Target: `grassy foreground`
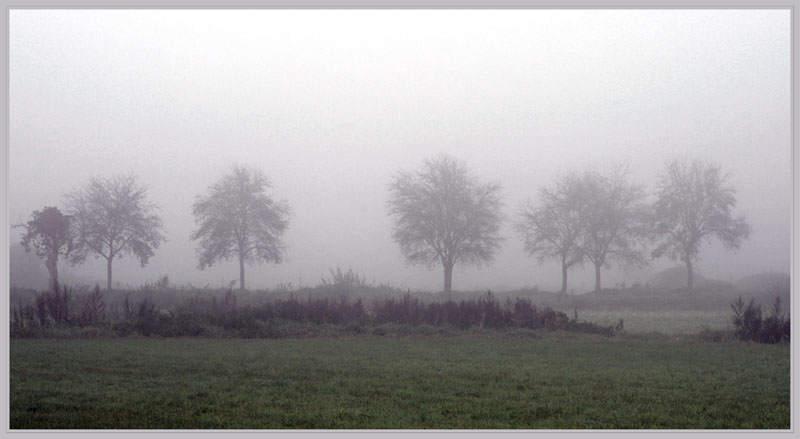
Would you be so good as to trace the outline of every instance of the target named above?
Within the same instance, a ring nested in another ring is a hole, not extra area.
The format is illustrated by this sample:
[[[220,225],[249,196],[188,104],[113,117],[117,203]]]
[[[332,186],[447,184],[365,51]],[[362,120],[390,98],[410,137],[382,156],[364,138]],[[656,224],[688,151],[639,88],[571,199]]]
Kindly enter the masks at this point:
[[[665,334],[696,334],[701,332],[705,329],[714,330],[727,330],[732,331],[734,327],[732,322],[730,310],[720,311],[625,311],[582,311],[579,315],[580,319],[596,323],[604,326],[616,324],[619,320],[623,318],[625,332],[630,334],[634,333],[643,334],[654,332]]]
[[[790,346],[732,342],[711,344],[692,337],[633,336],[611,337],[555,333],[506,335],[487,333],[452,336],[432,336],[281,339],[166,339],[132,338],[80,340],[11,339],[10,378],[10,420],[12,429],[210,429],[600,429],[788,429],[790,425]]]

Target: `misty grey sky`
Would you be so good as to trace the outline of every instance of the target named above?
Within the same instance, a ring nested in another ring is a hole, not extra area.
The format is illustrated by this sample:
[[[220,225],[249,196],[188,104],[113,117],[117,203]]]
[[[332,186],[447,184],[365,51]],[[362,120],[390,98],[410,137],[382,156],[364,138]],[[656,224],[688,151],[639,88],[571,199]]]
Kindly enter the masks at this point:
[[[426,158],[446,152],[463,160],[482,179],[502,183],[506,218],[513,219],[522,203],[564,171],[629,164],[632,180],[652,188],[667,159],[700,157],[721,163],[739,194],[736,212],[747,216],[753,233],[737,253],[724,253],[716,243],[703,249],[697,268],[703,275],[731,281],[749,273],[789,270],[791,185],[790,76],[790,13],[784,10],[12,10],[10,22],[10,102],[9,221],[25,222],[33,211],[51,205],[64,208],[63,195],[97,176],[135,172],[162,210],[167,239],[144,269],[133,259],[115,261],[114,281],[135,286],[164,274],[177,284],[222,286],[239,276],[235,261],[198,271],[190,204],[234,163],[247,163],[262,169],[273,183],[273,194],[292,205],[287,263],[247,268],[248,287],[273,287],[282,281],[314,286],[333,267],[351,268],[369,279],[415,289],[440,290],[442,271],[406,266],[391,236],[392,221],[386,216],[387,182],[400,169],[414,169]],[[509,289],[534,285],[555,290],[561,279],[558,263],[540,265],[525,253],[509,222],[502,228],[506,240],[494,263],[482,269],[456,266],[453,289]],[[606,270],[603,285],[642,279],[676,263],[661,258],[643,270]],[[69,271],[90,282],[105,280],[105,263],[93,260]],[[571,269],[569,288],[581,293],[593,288],[593,269]],[[11,244],[19,242],[19,230],[11,230]]]

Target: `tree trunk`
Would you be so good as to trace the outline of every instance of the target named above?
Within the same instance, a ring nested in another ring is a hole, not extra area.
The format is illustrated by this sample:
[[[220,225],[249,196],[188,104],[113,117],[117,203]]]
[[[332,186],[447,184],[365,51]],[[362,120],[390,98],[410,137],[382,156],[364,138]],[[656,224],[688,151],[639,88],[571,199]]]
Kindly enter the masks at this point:
[[[452,291],[452,276],[453,264],[444,264],[444,292],[448,295],[450,295]]]
[[[567,285],[567,273],[568,267],[566,263],[562,261],[562,282],[561,293],[562,295],[566,295]]]
[[[595,292],[600,292],[601,290],[601,267],[599,264],[595,264],[595,273],[596,277],[595,288]]]
[[[686,263],[687,269],[688,278],[687,281],[687,287],[689,291],[693,291],[694,285],[693,273],[693,269],[691,259],[687,259]]]
[[[53,288],[58,282],[57,255],[55,258],[49,257],[45,262],[46,267],[49,273],[49,288]]]
[[[112,263],[113,259],[114,258],[111,257],[107,258],[107,290],[110,291],[112,286]]]
[[[244,291],[245,287],[245,274],[244,261],[244,257],[240,255],[239,259],[240,271],[240,279],[239,283],[240,287],[240,290]]]

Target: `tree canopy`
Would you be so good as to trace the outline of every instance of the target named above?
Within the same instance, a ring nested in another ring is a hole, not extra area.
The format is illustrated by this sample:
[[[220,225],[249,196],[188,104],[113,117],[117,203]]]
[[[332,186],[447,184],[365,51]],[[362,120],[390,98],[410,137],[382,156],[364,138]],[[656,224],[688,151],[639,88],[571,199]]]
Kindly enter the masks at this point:
[[[262,262],[281,263],[287,249],[281,237],[288,227],[289,206],[286,202],[273,200],[266,192],[271,186],[267,178],[260,170],[239,165],[233,165],[229,173],[210,186],[206,196],[198,196],[191,209],[198,229],[191,234],[191,239],[199,241],[198,252],[198,268],[202,270],[222,260],[238,259],[240,268],[240,289],[245,289],[245,263],[252,265]]]
[[[495,183],[482,183],[469,171],[464,163],[450,156],[443,155],[436,158],[425,160],[421,168],[415,172],[401,171],[394,177],[389,186],[389,215],[395,219],[393,238],[399,245],[408,264],[432,267],[441,264],[444,270],[444,292],[449,293],[452,289],[452,270],[456,263],[479,266],[492,261],[502,239],[499,235],[501,216],[500,185]]]
[[[67,195],[67,206],[74,229],[76,248],[69,260],[74,264],[82,263],[90,253],[107,260],[107,288],[111,290],[112,280],[112,263],[115,258],[131,255],[136,257],[144,267],[161,243],[165,240],[160,216],[156,214],[157,206],[147,200],[147,188],[138,182],[134,174],[126,174],[104,178],[92,177],[87,185]]]
[[[581,236],[578,242],[578,251],[595,266],[595,292],[601,291],[601,269],[610,266],[613,261],[627,267],[645,264],[644,240],[647,235],[645,221],[644,188],[628,182],[625,169],[617,166],[611,173],[604,174],[594,171],[585,171],[580,178],[580,191],[586,203]]]
[[[34,251],[38,257],[42,258],[49,273],[49,283],[51,287],[58,284],[58,271],[57,264],[59,258],[67,258],[73,250],[74,242],[72,230],[70,224],[69,217],[63,215],[57,207],[46,207],[40,211],[34,211],[26,224],[18,225],[18,227],[23,227],[26,231],[21,240],[21,244],[27,252]]]
[[[690,162],[675,160],[668,163],[664,172],[661,176],[656,191],[657,198],[652,207],[651,223],[656,246],[652,253],[653,257],[666,256],[673,260],[680,260],[686,264],[688,272],[687,286],[689,290],[693,290],[693,262],[699,258],[701,244],[715,238],[721,241],[727,250],[736,250],[749,235],[751,229],[743,217],[733,218],[733,211],[736,203],[735,190],[728,182],[729,174],[723,174],[720,166],[716,163],[694,160]]]
[[[577,173],[568,173],[557,178],[554,185],[540,189],[538,203],[528,201],[521,210],[515,226],[521,238],[527,253],[538,256],[539,264],[554,258],[560,262],[562,270],[562,280],[561,293],[566,294],[568,269],[574,265],[583,263],[584,257],[580,244],[587,218],[588,202],[586,193],[582,188],[582,180]]]

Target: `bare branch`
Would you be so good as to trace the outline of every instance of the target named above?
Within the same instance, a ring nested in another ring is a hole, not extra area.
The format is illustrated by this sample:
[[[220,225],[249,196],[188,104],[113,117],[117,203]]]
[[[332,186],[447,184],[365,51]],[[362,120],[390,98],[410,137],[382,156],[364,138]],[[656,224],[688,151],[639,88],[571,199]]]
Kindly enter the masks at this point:
[[[160,217],[155,213],[157,206],[147,200],[147,188],[139,184],[134,174],[112,176],[108,178],[91,178],[86,186],[66,195],[68,211],[71,215],[71,226],[75,236],[76,246],[69,261],[74,264],[82,263],[90,253],[104,258],[110,263],[116,256],[134,255],[143,267],[165,239]],[[109,270],[108,281],[108,288],[111,287],[111,274]]]
[[[457,262],[478,266],[492,261],[502,239],[498,234],[501,221],[500,185],[493,183],[481,183],[471,174],[463,163],[450,156],[444,155],[425,161],[418,172],[399,172],[389,185],[390,198],[388,204],[389,215],[395,219],[393,238],[399,245],[408,264],[432,267],[441,264],[447,273]],[[445,290],[450,291],[446,273]]]
[[[279,263],[283,261],[286,249],[281,237],[287,228],[290,209],[286,202],[274,200],[266,194],[266,190],[271,187],[266,177],[261,171],[237,165],[233,165],[230,172],[209,187],[209,195],[198,197],[192,207],[192,212],[198,229],[192,233],[191,239],[199,241],[198,252],[198,268],[204,269],[220,261],[237,257],[242,265],[240,283],[240,288],[244,288],[243,263],[251,265],[262,262]]]
[[[744,218],[733,219],[732,211],[736,203],[734,188],[727,183],[729,175],[723,174],[719,165],[714,163],[695,160],[690,162],[677,160],[668,163],[657,188],[657,200],[653,205],[650,221],[656,246],[652,253],[653,257],[666,256],[674,260],[679,259],[689,266],[689,286],[691,290],[691,263],[698,259],[701,244],[712,238],[720,239],[727,249],[736,250],[749,235],[750,228]]]

